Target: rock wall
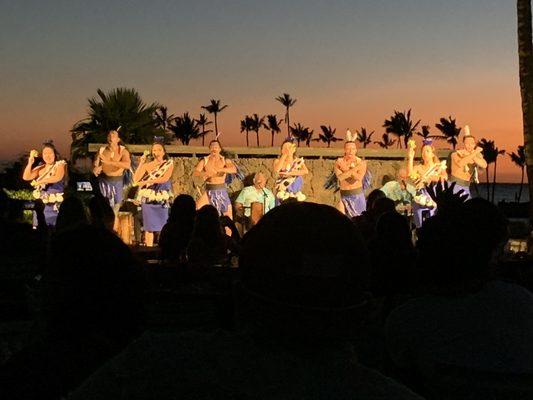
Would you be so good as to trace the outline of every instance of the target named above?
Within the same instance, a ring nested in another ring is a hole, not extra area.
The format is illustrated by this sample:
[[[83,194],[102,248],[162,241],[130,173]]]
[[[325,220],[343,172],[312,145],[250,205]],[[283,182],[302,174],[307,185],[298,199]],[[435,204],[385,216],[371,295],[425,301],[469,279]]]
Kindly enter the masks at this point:
[[[334,159],[317,158],[305,160],[310,173],[304,177],[304,186],[303,191],[309,201],[331,205],[335,205],[339,199],[339,193],[324,189],[324,183],[333,170]],[[184,193],[192,195],[195,199],[199,197],[199,190],[203,190],[202,181],[192,177],[194,168],[201,159],[193,156],[187,157],[174,156],[175,163],[173,174],[173,190],[176,195]],[[242,171],[247,175],[249,184],[251,184],[251,175],[256,172],[263,171],[268,179],[267,188],[274,189],[274,179],[272,175],[273,158],[251,157],[253,158],[239,158],[234,160]],[[395,177],[399,168],[405,164],[403,160],[367,160],[369,169],[372,174],[372,189],[381,187],[384,175]],[[243,186],[243,182],[235,179],[229,187],[230,197],[235,198]]]

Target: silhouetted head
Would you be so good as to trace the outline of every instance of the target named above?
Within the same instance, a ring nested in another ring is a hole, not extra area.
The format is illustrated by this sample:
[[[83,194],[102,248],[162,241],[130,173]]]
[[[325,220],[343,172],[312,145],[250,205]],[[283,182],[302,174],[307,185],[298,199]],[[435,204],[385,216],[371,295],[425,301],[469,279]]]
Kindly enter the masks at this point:
[[[219,214],[216,208],[210,205],[205,205],[196,212],[196,216],[193,233],[193,238],[201,239],[207,243],[215,243],[223,237],[222,230],[219,219]]]
[[[385,193],[382,191],[378,189],[373,189],[369,194],[367,198],[367,210],[372,210],[377,199],[384,198],[386,197]]]
[[[284,204],[270,211],[243,237],[243,247],[239,261],[242,297],[238,303],[241,322],[258,331],[274,331],[283,332],[282,337],[314,338],[338,336],[358,318],[348,318],[364,301],[364,291],[368,270],[367,254],[361,236],[350,220],[330,206],[303,202]]]
[[[395,205],[394,201],[386,197],[380,197],[373,202],[372,211],[376,216],[376,217],[388,212],[395,212]]]
[[[419,232],[417,246],[419,252],[418,269],[425,282],[431,286],[448,290],[455,290],[472,291],[478,289],[489,278],[492,271],[492,260],[497,252],[498,248],[505,243],[507,236],[507,225],[505,219],[494,205],[482,199],[472,199],[462,206],[449,210],[446,214],[438,215],[427,220]]]
[[[90,215],[91,224],[95,226],[103,227],[109,230],[112,230],[114,225],[115,215],[112,208],[109,203],[109,200],[105,197],[98,193],[94,193],[96,194],[90,199],[88,204]]]
[[[98,334],[120,342],[129,338],[136,333],[140,317],[142,286],[137,264],[129,249],[114,233],[102,228],[90,226],[81,226],[69,231],[58,232],[51,242],[49,262],[43,277],[43,308],[49,328],[54,333],[70,338],[74,335],[84,336]]]
[[[178,223],[182,221],[190,221],[191,223],[194,221],[196,213],[196,205],[194,200],[191,195],[182,194],[177,196],[172,204],[168,221],[171,223]]]
[[[394,210],[390,210],[381,214],[377,221],[376,230],[377,237],[381,243],[386,243],[392,246],[398,245],[399,246],[403,246],[407,245],[412,248],[411,236],[411,232],[408,220],[403,216]]]
[[[81,225],[88,225],[88,220],[86,210],[82,201],[76,196],[69,196],[61,203],[56,223],[56,231],[61,231],[68,230],[79,227]]]

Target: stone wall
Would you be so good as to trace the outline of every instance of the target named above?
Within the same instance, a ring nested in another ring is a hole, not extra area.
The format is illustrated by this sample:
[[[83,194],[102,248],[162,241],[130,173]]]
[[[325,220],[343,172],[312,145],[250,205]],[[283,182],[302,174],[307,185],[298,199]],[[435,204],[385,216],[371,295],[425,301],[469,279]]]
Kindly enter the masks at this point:
[[[336,158],[342,156],[342,148],[309,148],[303,147],[298,149],[298,155],[304,157],[310,173],[304,177],[304,184],[303,193],[307,196],[309,201],[333,205],[339,201],[339,193],[324,189],[324,183],[333,170],[333,166]],[[180,194],[185,193],[197,198],[203,189],[203,182],[192,176],[195,167],[202,157],[207,154],[207,148],[196,146],[184,146],[170,145],[166,147],[167,153],[173,157],[175,161],[174,171],[172,177],[174,194]],[[228,157],[234,160],[246,175],[250,175],[258,171],[263,171],[268,179],[267,186],[273,190],[274,180],[272,173],[273,160],[279,155],[279,147],[234,147],[225,149]],[[359,149],[358,156],[367,159],[368,167],[372,174],[372,188],[366,191],[381,187],[385,175],[395,177],[399,168],[405,165],[406,150],[398,149]],[[145,145],[128,145],[128,149],[134,159],[151,146]],[[235,198],[243,186],[243,182],[236,180],[229,187],[230,197]],[[436,155],[445,160],[450,150],[438,150]],[[96,152],[102,144],[89,144],[89,151]]]

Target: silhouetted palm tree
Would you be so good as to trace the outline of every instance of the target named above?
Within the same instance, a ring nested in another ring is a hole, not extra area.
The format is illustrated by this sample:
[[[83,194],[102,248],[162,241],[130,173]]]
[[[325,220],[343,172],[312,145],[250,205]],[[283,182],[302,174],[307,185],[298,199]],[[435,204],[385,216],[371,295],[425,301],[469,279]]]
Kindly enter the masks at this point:
[[[282,120],[278,120],[276,115],[269,114],[271,115],[267,115],[267,129],[270,130],[271,134],[271,146],[274,146],[274,135],[281,132],[280,124],[284,121]]]
[[[199,116],[199,118],[195,120],[198,125],[201,129],[201,131],[200,135],[202,139],[202,146],[205,146],[205,137],[207,134],[212,132],[212,130],[208,129],[209,130],[204,129],[209,125],[213,123],[212,122],[208,120],[205,114],[201,113]]]
[[[533,223],[533,48],[532,21],[531,0],[517,0],[517,20],[519,71],[519,77],[522,105],[523,127],[524,143],[526,158],[527,176],[528,176],[530,200],[530,223]]]
[[[437,139],[435,140],[443,139],[442,136],[438,135],[432,135],[430,132],[430,126],[426,125],[423,125],[421,128],[421,132],[416,132],[416,135],[422,137],[422,139]]]
[[[387,132],[382,135],[382,140],[380,141],[375,141],[374,143],[379,145],[382,148],[387,149],[392,146],[393,146],[396,141],[395,140],[390,138]]]
[[[362,127],[361,127],[359,131],[356,131],[357,137],[357,141],[363,144],[363,148],[366,148],[368,144],[372,144],[372,137],[375,132],[375,131],[370,132],[372,133],[367,133],[367,132],[366,128]]]
[[[411,118],[411,108],[406,112],[400,112],[394,111],[394,113],[389,119],[384,121],[383,127],[386,128],[386,133],[390,133],[396,135],[398,138],[398,147],[402,148],[401,141],[402,143],[402,137],[406,147],[408,142],[415,133],[416,129],[420,122],[420,119],[415,123]]]
[[[246,145],[248,148],[249,144],[249,132],[251,129],[250,117],[247,115],[246,115],[243,120],[240,121],[240,131],[241,133],[245,132],[246,134]]]
[[[267,128],[267,127],[264,122],[265,118],[266,117],[259,117],[259,115],[255,113],[250,117],[249,121],[250,125],[250,130],[254,131],[256,134],[256,143],[259,148],[259,132],[261,128]]]
[[[490,197],[490,201],[494,202],[495,192],[496,179],[497,167],[497,159],[499,155],[505,154],[505,150],[499,150],[495,145],[494,141],[491,140],[481,139],[478,144],[483,150],[483,154],[485,159],[487,163],[486,173],[487,183],[487,198],[489,201],[489,189],[490,185],[489,176],[489,168],[490,164],[494,164],[493,172],[492,193]]]
[[[329,148],[331,144],[331,142],[342,141],[343,139],[335,137],[336,130],[337,129],[330,126],[321,125],[320,127],[322,131],[322,133],[320,133],[318,138],[313,139],[313,141],[322,141],[323,143],[327,143],[327,147]]]
[[[298,123],[291,127],[290,128],[291,136],[295,138],[296,138],[299,147],[301,141],[305,141],[306,145],[309,147],[313,135],[313,131],[309,129],[311,128],[305,127],[299,123]]]
[[[440,123],[435,124],[435,126],[438,130],[442,132],[441,138],[446,139],[447,142],[451,144],[453,149],[455,150],[457,145],[458,141],[457,139],[462,129],[456,125],[456,120],[449,116],[448,119],[444,118],[440,118]]]
[[[215,134],[217,138],[218,136],[218,130],[217,115],[229,106],[227,105],[220,106],[220,100],[218,100],[210,99],[210,104],[205,106],[201,106],[201,108],[205,109],[207,112],[214,115],[215,130]]]
[[[88,155],[87,143],[101,143],[105,142],[109,131],[120,127],[120,134],[125,143],[136,144],[153,143],[153,136],[162,135],[155,114],[160,105],[156,103],[148,105],[144,103],[136,89],[118,88],[105,93],[101,89],[97,90],[97,97],[89,98],[89,117],[76,123],[71,130],[72,141],[71,148],[73,159]]]
[[[175,118],[174,114],[168,115],[168,108],[165,106],[159,106],[155,111],[154,115],[156,122],[157,126],[162,129],[163,133],[168,133],[169,127],[169,126]]]
[[[290,124],[290,116],[289,109],[295,104],[297,100],[296,99],[292,99],[290,95],[286,93],[285,93],[281,96],[276,97],[276,100],[282,104],[285,108],[286,110],[285,117],[284,119],[287,126],[287,134],[289,137],[291,133]]]
[[[175,118],[169,129],[174,133],[175,137],[185,145],[189,144],[190,140],[200,138],[200,129],[197,121],[190,117],[189,113],[185,112],[182,116]]]
[[[523,145],[519,145],[517,149],[517,153],[512,152],[509,155],[513,163],[521,169],[521,180],[519,192],[516,201],[519,202],[521,198],[524,180],[524,176],[526,164],[526,159],[525,148]]]

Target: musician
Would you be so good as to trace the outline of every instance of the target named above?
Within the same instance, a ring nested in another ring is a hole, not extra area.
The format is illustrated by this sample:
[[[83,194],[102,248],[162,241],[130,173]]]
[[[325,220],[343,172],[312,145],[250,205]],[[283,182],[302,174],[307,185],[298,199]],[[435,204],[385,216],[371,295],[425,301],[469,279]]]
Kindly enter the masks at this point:
[[[416,193],[413,199],[412,208],[414,221],[416,228],[421,227],[424,219],[433,215],[436,210],[436,205],[427,192],[426,188],[429,184],[442,181],[447,180],[446,161],[440,161],[436,155],[432,143],[432,139],[424,139],[421,149],[421,156],[422,162],[418,164],[414,164],[415,149],[416,147],[414,140],[409,140],[408,146],[407,173],[414,184],[416,189]]]
[[[220,215],[225,215],[233,219],[233,213],[231,204],[226,185],[226,178],[227,174],[237,174],[237,169],[231,160],[227,159],[221,155],[222,148],[218,138],[210,142],[209,147],[210,153],[199,162],[196,167],[193,176],[200,177],[205,181],[205,191],[197,201],[197,210],[205,205],[210,204],[216,208]]]
[[[66,165],[65,161],[61,159],[52,141],[44,143],[41,153],[43,161],[34,166],[38,153],[36,150],[31,150],[26,167],[23,172],[23,179],[26,181],[31,181],[31,185],[34,187],[33,196],[36,199],[41,199],[45,205],[44,212],[46,224],[50,226],[55,226],[59,210],[59,207],[63,200],[64,190],[64,180],[66,169]],[[33,226],[37,226],[36,216],[34,211]]]
[[[361,215],[366,209],[366,201],[363,189],[363,179],[367,170],[367,162],[356,156],[357,152],[357,147],[355,141],[355,135],[352,135],[350,131],[347,131],[347,137],[344,146],[344,156],[336,160],[334,167],[335,174],[339,182],[341,198],[336,208],[350,218]]]
[[[168,218],[169,210],[172,199],[171,180],[174,165],[173,160],[169,158],[163,144],[155,141],[151,148],[151,160],[147,162],[147,154],[145,153],[141,156],[139,165],[133,176],[134,184],[139,187],[138,195],[141,202],[142,215],[144,231],[144,241],[145,245],[151,247],[154,243],[154,233],[159,233],[166,222]]]
[[[470,187],[470,183],[474,180],[477,184],[477,167],[484,169],[487,167],[487,163],[483,157],[481,148],[477,146],[475,137],[470,134],[470,132],[468,124],[465,128],[465,134],[463,138],[463,144],[464,148],[451,153],[451,175],[449,180],[456,183],[454,190],[455,193],[463,189],[463,194],[468,195],[468,198],[471,198]]]
[[[296,157],[296,144],[290,139],[286,139],[281,146],[281,155],[274,161],[273,168],[275,175],[277,175],[276,184],[276,196],[278,203],[290,199],[295,199],[298,201],[304,201],[307,197],[302,193],[303,181],[303,176],[309,173],[302,157]]]
[[[123,179],[125,170],[130,169],[131,165],[130,154],[122,143],[117,129],[109,131],[107,138],[107,145],[100,148],[95,158],[93,172],[98,179],[99,188],[103,196],[109,200],[111,206],[117,215],[120,205],[123,200]]]
[[[275,207],[275,195],[266,187],[266,178],[263,172],[257,172],[254,176],[253,181],[253,185],[249,186],[243,188],[235,201],[235,205],[236,211],[242,212],[245,217],[249,219],[251,216],[251,211],[252,203],[260,203],[263,207],[263,214],[266,214],[270,210]]]

